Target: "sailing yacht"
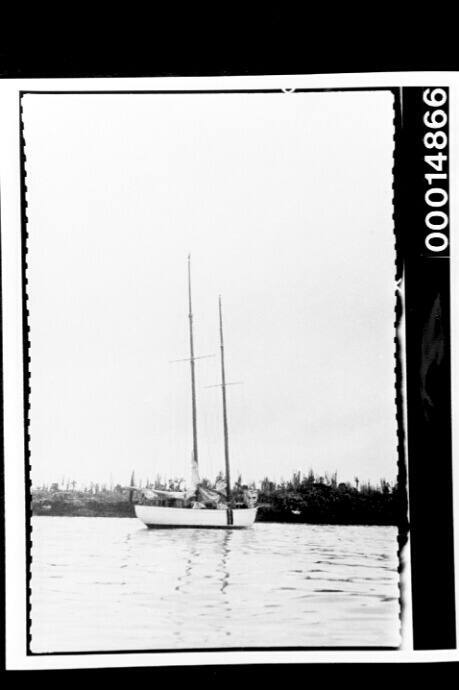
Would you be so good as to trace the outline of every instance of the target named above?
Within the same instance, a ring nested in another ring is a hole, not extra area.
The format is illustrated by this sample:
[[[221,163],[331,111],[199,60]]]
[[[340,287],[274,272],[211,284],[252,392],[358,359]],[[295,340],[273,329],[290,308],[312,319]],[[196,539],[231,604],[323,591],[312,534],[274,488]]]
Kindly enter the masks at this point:
[[[218,384],[222,392],[224,450],[225,466],[225,481],[218,481],[214,487],[203,486],[199,479],[195,361],[194,346],[190,256],[188,256],[188,274],[189,334],[190,354],[189,358],[191,379],[193,449],[191,467],[191,485],[189,490],[133,489],[139,498],[134,503],[136,516],[149,528],[181,527],[216,528],[241,528],[250,527],[255,521],[257,510],[256,504],[257,496],[256,490],[241,486],[237,492],[231,492],[226,387],[231,384],[226,382],[222,308],[221,296],[219,299],[220,369],[222,381]]]

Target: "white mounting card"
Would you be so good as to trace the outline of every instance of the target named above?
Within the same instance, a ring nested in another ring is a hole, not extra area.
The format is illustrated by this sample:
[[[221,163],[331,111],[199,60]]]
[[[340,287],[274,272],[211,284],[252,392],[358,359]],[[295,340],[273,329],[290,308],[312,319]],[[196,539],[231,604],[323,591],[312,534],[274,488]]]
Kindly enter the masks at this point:
[[[455,245],[459,76],[455,73],[401,73],[178,78],[15,80],[0,82],[0,149],[7,669],[28,669],[262,663],[457,660],[454,516],[457,512],[455,413],[457,405],[457,261]]]

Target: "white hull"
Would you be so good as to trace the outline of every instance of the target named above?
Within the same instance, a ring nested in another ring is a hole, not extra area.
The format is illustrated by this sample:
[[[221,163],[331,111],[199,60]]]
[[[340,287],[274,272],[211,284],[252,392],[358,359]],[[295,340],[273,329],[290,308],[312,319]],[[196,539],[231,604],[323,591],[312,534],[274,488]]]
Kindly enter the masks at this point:
[[[243,528],[250,527],[255,521],[257,508],[235,509],[231,510],[232,518],[232,524],[227,510],[211,509],[199,509],[167,507],[143,505],[135,505],[135,514],[148,528],[175,527],[221,528]]]

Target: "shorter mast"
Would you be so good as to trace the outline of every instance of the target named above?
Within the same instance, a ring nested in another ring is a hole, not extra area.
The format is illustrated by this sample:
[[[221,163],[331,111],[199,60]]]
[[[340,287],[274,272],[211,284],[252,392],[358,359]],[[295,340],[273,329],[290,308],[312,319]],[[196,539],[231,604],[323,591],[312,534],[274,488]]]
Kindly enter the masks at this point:
[[[189,312],[188,316],[189,320],[189,334],[190,356],[191,385],[192,403],[192,417],[193,447],[192,471],[196,469],[198,465],[198,452],[197,429],[196,396],[195,371],[194,338],[193,340],[193,317],[192,308],[191,285],[191,258],[188,254],[188,296]]]
[[[226,392],[226,379],[225,374],[224,351],[223,325],[222,318],[222,313],[221,296],[219,296],[219,315],[220,337],[221,372],[221,386],[222,392],[223,414],[224,445],[225,461],[226,485],[226,494],[228,505],[231,500],[231,484],[230,475],[229,452],[228,429],[227,411]]]

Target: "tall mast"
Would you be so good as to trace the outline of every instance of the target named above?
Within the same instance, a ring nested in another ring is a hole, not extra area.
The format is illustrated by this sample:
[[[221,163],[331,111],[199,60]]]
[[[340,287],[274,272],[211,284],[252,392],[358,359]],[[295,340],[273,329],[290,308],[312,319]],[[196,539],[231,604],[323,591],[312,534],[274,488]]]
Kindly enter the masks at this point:
[[[221,388],[222,392],[223,414],[224,445],[225,461],[226,483],[226,491],[228,504],[231,499],[230,468],[229,461],[228,423],[227,418],[226,387],[225,367],[224,358],[224,347],[223,328],[222,313],[221,296],[219,296],[219,314],[220,336],[221,373]]]
[[[192,395],[192,416],[193,438],[193,458],[195,463],[198,464],[197,428],[196,401],[195,367],[193,331],[193,318],[192,309],[191,286],[191,274],[190,255],[188,255],[188,286],[189,308],[189,326],[190,348],[191,387]]]

